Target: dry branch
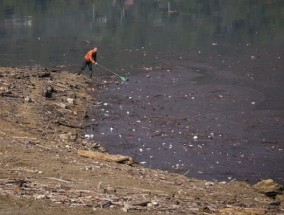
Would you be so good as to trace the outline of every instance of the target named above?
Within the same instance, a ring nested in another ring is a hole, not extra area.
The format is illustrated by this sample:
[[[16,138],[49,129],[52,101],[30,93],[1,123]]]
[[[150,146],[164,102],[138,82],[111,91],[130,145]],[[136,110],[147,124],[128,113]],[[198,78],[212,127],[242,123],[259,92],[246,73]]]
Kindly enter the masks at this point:
[[[99,160],[111,162],[122,163],[133,164],[134,162],[133,158],[128,156],[118,155],[113,155],[105,153],[98,152],[92,151],[78,150],[78,153],[80,156],[94,159]]]
[[[70,183],[70,181],[68,181],[61,179],[53,177],[44,177],[47,179],[59,181],[59,182]]]

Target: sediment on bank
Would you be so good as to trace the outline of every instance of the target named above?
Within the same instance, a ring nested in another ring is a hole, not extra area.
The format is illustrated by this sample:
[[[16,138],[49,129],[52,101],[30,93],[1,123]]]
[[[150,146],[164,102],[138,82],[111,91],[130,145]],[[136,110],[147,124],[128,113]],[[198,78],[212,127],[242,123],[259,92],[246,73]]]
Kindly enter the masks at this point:
[[[95,210],[99,214],[118,214],[128,212],[148,214],[158,213],[181,214],[231,214],[236,211],[240,214],[253,214],[278,213],[283,212],[282,188],[270,181],[263,186],[275,187],[267,192],[257,186],[253,187],[244,182],[232,181],[228,183],[202,181],[162,171],[148,169],[135,164],[128,156],[117,157],[107,156],[99,145],[84,138],[84,130],[87,126],[88,109],[96,100],[89,95],[96,89],[90,86],[92,82],[88,78],[55,68],[55,69],[36,67],[24,67],[22,68],[0,68],[0,103],[1,107],[0,118],[0,194],[1,198],[0,211],[10,214],[16,213],[23,201],[27,206],[23,207],[23,213],[35,214],[43,207],[40,203],[49,203],[44,207],[54,212],[53,208],[59,207],[64,209],[61,214],[73,213],[84,208],[84,214],[90,214]],[[30,212],[32,207],[34,212]]]

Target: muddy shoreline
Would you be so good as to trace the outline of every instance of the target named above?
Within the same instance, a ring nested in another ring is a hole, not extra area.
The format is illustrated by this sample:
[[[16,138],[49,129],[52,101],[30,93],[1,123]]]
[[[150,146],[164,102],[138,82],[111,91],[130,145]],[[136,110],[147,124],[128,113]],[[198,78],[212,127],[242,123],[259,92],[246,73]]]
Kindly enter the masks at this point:
[[[137,164],[126,164],[114,162],[109,162],[83,157],[78,154],[79,150],[98,152],[103,153],[103,149],[96,142],[85,139],[84,130],[91,125],[86,119],[92,115],[88,111],[90,104],[97,105],[98,101],[90,95],[96,91],[88,78],[57,69],[52,69],[37,67],[24,67],[22,68],[0,68],[0,90],[1,102],[0,139],[1,143],[0,172],[0,213],[7,215],[20,213],[24,214],[37,214],[43,211],[47,214],[114,214],[124,214],[128,212],[132,214],[159,214],[163,213],[174,214],[228,214],[237,211],[241,214],[273,214],[283,212],[283,187],[270,181],[265,182],[269,189],[261,190],[258,185],[253,187],[245,182],[238,181],[222,182],[202,181],[164,171],[149,169]]]

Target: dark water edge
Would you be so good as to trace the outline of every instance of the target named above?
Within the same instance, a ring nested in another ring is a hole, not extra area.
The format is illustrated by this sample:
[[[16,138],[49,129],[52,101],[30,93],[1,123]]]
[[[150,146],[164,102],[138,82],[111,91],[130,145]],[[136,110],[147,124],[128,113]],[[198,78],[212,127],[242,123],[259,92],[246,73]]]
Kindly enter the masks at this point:
[[[284,184],[284,170],[283,166],[284,158],[284,138],[283,129],[284,125],[283,90],[282,84],[270,74],[266,77],[259,77],[258,71],[277,68],[282,72],[283,62],[277,60],[280,55],[275,55],[275,63],[273,67],[262,59],[266,52],[259,52],[259,59],[252,59],[250,54],[239,58],[234,58],[223,55],[219,55],[214,52],[203,54],[198,52],[192,53],[178,53],[168,63],[167,56],[161,62],[140,70],[140,72],[129,76],[130,81],[126,83],[101,86],[98,99],[101,103],[96,103],[92,113],[96,126],[85,131],[95,141],[103,145],[112,153],[117,153],[131,156],[147,167],[162,169],[200,179],[224,181],[236,180],[245,180],[251,183],[264,179],[271,178],[280,183]],[[99,83],[103,81],[99,76],[94,83]],[[279,92],[273,96],[273,92]]]

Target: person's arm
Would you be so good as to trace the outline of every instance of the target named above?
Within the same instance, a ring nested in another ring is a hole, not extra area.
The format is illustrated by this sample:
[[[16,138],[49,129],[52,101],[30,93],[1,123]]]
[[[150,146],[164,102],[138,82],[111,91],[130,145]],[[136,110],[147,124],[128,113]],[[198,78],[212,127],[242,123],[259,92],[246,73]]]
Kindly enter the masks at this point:
[[[94,52],[96,53],[93,53],[91,57],[91,61],[93,64],[97,64],[96,59],[96,54],[98,53]]]

